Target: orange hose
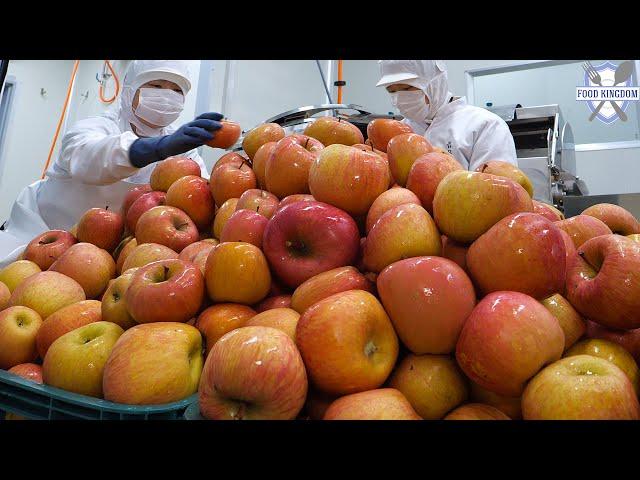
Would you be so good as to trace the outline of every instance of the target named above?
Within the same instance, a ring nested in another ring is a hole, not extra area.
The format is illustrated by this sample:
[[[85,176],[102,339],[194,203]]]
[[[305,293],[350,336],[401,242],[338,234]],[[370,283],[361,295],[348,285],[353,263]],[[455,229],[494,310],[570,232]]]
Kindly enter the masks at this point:
[[[105,62],[112,74],[115,82],[115,92],[112,97],[108,99],[104,98],[103,88],[104,86],[102,82],[100,83],[99,92],[99,96],[101,101],[108,104],[113,102],[116,98],[119,93],[120,86],[118,77],[115,71],[110,64],[109,60],[105,60]]]
[[[338,81],[342,81],[343,73],[343,61],[338,59],[337,78]],[[342,88],[343,88],[340,84],[337,88],[337,103],[340,104],[342,103]]]
[[[63,122],[71,95],[73,85],[78,68],[80,60],[76,60],[73,69],[70,81],[69,82],[67,93],[62,112],[61,113],[56,130],[50,149],[48,157],[46,163],[42,172],[41,179],[45,179],[45,175],[50,163],[53,153]]]

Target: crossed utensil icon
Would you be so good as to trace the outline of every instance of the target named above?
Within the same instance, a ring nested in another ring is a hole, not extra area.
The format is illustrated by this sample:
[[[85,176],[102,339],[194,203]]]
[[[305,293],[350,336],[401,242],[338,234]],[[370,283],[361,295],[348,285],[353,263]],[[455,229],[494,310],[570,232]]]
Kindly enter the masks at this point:
[[[625,82],[633,74],[633,63],[630,61],[624,61],[617,68],[614,75],[614,87],[621,83]],[[592,122],[606,102],[610,103],[622,121],[627,121],[628,118],[626,114],[614,100],[602,100],[597,106],[595,110],[588,119]],[[603,86],[601,76],[588,60],[582,65],[591,82],[599,86]]]

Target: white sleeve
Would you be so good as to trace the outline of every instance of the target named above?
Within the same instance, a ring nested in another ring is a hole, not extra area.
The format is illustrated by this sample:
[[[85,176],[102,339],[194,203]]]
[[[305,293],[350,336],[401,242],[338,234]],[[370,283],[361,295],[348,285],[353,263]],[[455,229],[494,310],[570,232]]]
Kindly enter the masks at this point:
[[[469,161],[469,171],[473,171],[485,161],[498,160],[512,164],[517,166],[517,156],[513,137],[506,123],[501,118],[495,118],[487,121],[480,130],[473,147]]]

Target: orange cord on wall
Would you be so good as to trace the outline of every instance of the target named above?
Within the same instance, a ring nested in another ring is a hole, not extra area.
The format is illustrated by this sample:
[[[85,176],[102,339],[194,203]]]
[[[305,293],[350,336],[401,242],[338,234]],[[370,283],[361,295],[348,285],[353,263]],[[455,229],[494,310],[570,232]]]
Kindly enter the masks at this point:
[[[56,130],[50,149],[48,157],[46,163],[42,172],[41,179],[44,179],[47,170],[50,164],[53,153],[63,122],[66,113],[72,90],[73,85],[80,61],[81,60],[76,60],[73,69],[70,81],[68,86],[67,93],[62,112],[61,113]]]
[[[99,94],[100,100],[104,103],[108,104],[113,102],[117,97],[119,93],[120,86],[118,77],[115,71],[110,64],[109,60],[105,60],[105,64],[110,70],[115,82],[115,92],[111,98],[107,99],[104,96],[103,90],[104,84],[100,81]]]
[[[342,79],[343,73],[343,62],[342,60],[338,60],[337,74],[337,78],[338,82],[342,82],[343,78]],[[340,104],[342,103],[342,88],[343,88],[340,84],[337,88],[337,103]]]

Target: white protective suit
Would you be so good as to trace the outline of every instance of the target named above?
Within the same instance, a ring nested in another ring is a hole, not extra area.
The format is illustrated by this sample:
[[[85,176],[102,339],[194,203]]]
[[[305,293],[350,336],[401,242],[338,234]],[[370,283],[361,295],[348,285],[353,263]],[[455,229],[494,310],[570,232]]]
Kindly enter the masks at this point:
[[[14,204],[4,231],[0,231],[0,268],[16,259],[30,240],[44,231],[55,229],[69,230],[87,209],[98,207],[119,211],[125,195],[134,185],[147,183],[156,164],[151,164],[141,169],[134,167],[129,160],[129,148],[139,137],[132,131],[132,122],[143,136],[167,135],[175,131],[173,125],[159,129],[153,129],[143,124],[133,114],[132,103],[136,90],[145,83],[154,80],[167,80],[178,84],[186,95],[191,86],[188,67],[186,61],[158,60],[136,60],[128,67],[119,101],[101,115],[81,120],[74,124],[63,137],[59,156],[47,171],[47,178],[37,181],[22,190]],[[200,164],[203,177],[208,178],[208,170],[195,148],[184,154]]]

